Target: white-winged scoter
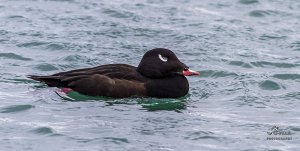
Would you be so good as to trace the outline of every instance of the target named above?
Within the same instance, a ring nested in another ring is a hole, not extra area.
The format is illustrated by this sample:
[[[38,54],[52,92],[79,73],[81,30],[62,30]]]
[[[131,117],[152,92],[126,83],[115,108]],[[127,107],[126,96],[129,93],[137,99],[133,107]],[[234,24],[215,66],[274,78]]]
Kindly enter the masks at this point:
[[[142,96],[162,98],[176,98],[184,96],[188,93],[189,88],[189,84],[185,76],[200,75],[200,73],[195,71],[190,70],[188,66],[181,62],[179,60],[174,53],[170,50],[162,48],[156,48],[145,53],[138,67],[125,64],[110,64],[89,68],[80,69],[57,73],[49,76],[43,76],[29,75],[28,77],[34,80],[46,83],[50,87],[68,88],[85,95],[94,96],[103,96],[119,98],[134,96]]]

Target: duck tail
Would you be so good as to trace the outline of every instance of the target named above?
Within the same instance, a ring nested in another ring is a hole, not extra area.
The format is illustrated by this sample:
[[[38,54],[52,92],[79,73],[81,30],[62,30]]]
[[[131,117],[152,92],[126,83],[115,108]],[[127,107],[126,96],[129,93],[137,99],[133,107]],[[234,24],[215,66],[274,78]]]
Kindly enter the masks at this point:
[[[43,76],[31,75],[27,75],[27,78],[33,79],[33,80],[45,83],[46,84],[51,87],[62,87],[66,86],[66,84],[60,80],[60,76]]]

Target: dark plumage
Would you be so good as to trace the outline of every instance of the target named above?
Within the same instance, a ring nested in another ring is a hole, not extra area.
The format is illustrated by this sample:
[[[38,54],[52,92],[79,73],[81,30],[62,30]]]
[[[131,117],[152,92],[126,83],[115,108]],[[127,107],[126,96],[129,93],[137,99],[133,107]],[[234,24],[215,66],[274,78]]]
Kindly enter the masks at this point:
[[[95,96],[104,96],[120,98],[135,96],[143,96],[163,98],[174,98],[181,97],[187,94],[189,89],[189,85],[187,80],[184,75],[198,75],[200,73],[189,70],[187,66],[178,60],[175,54],[170,50],[162,48],[156,48],[145,53],[138,67],[124,64],[111,64],[98,66],[96,67],[80,69],[57,73],[49,76],[39,76],[33,75],[27,76],[31,79],[46,83],[49,87],[70,88],[73,90],[86,95]]]

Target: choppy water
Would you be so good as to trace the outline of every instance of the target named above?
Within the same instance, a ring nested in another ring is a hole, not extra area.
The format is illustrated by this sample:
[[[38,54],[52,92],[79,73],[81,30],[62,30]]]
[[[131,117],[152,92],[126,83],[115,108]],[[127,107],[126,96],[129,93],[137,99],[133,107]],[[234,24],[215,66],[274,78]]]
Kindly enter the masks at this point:
[[[159,150],[163,151],[236,150],[250,151],[255,150],[278,151],[292,150],[296,151],[300,150],[300,102],[300,2],[296,0],[191,0],[118,0],[114,1],[106,0],[97,1],[67,0],[0,0],[0,145],[0,150],[71,150]],[[51,74],[56,72],[111,63],[125,63],[137,65],[145,51],[157,47],[164,47],[173,50],[182,61],[202,73],[202,77],[189,77],[190,85],[189,96],[183,100],[185,107],[180,109],[149,111],[139,103],[139,99],[130,99],[114,100],[120,103],[108,103],[104,101],[81,101],[75,102],[63,100],[53,92],[56,90],[25,78],[29,74]],[[273,125],[291,133],[292,140],[267,140],[268,132]]]

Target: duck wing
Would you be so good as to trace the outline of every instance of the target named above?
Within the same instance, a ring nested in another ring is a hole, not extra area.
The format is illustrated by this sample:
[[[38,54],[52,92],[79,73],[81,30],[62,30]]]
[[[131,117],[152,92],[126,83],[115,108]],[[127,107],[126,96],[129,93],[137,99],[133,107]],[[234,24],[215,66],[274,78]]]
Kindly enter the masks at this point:
[[[39,76],[31,75],[27,77],[42,82],[46,83],[48,86],[70,88],[74,90],[83,94],[94,96],[101,96],[122,97],[126,97],[134,95],[142,95],[145,93],[144,82],[148,80],[136,71],[136,67],[124,64],[107,64],[109,65],[96,66],[98,67],[80,69],[62,72],[47,76]]]

